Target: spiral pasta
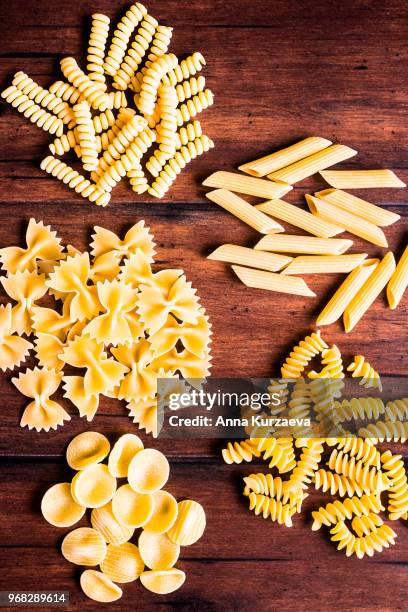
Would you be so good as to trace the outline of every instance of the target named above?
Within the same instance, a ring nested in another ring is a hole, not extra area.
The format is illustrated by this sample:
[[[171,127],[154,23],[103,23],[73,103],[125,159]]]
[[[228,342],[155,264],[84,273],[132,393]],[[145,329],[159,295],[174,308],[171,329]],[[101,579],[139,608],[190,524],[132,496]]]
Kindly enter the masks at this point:
[[[343,501],[336,500],[317,510],[312,512],[312,516],[314,520],[312,527],[313,531],[319,530],[322,525],[329,526],[336,524],[339,521],[344,521],[346,518],[351,520],[353,516],[360,517],[364,515],[368,515],[373,512],[377,514],[384,509],[378,496],[372,493],[361,497],[355,497],[347,498]]]
[[[118,24],[114,32],[111,44],[105,58],[104,67],[105,72],[111,76],[114,77],[120,66],[125,55],[132,34],[135,29],[142,20],[147,11],[145,7],[140,3],[136,3],[127,11]]]
[[[149,49],[148,57],[143,68],[134,75],[131,80],[132,88],[136,94],[140,92],[141,87],[145,73],[152,63],[162,56],[166,54],[172,37],[172,28],[165,26],[157,26]]]
[[[58,80],[49,87],[49,91],[69,104],[73,104],[84,99],[78,89],[71,84],[60,80]]]
[[[190,98],[177,109],[177,125],[180,126],[189,121],[204,110],[210,107],[214,102],[214,97],[212,91],[207,88]]]
[[[157,105],[159,109],[160,117],[160,121],[156,127],[157,135],[157,141],[159,144],[159,151],[161,151],[166,159],[170,159],[175,154],[177,141],[176,137],[177,125],[176,113],[177,99],[175,88],[172,86],[161,85],[158,90],[158,100]]]
[[[251,440],[241,440],[243,441],[233,443],[229,442],[226,448],[222,449],[222,455],[224,462],[228,464],[237,463],[237,464],[242,463],[242,461],[250,462],[254,457],[259,457],[260,453],[257,448],[256,442]]]
[[[294,468],[289,480],[288,488],[292,492],[303,489],[307,489],[319,465],[323,451],[323,443],[319,440],[310,439],[302,450],[299,460]]]
[[[345,524],[344,521],[340,521],[330,530],[331,540],[338,543],[337,550],[346,549],[346,556],[350,556],[354,554],[361,560],[365,554],[372,556],[374,551],[381,552],[384,548],[394,544],[397,535],[388,525],[382,524],[368,535],[361,537],[356,537]]]
[[[39,85],[25,73],[19,70],[15,75],[11,84],[19,89],[22,93],[26,95],[37,104],[38,104],[43,108],[51,112],[61,119],[64,124],[69,124],[69,128],[73,124],[74,116],[70,106],[60,98],[53,93],[43,88]]]
[[[380,415],[385,414],[385,409],[384,402],[379,398],[367,398],[362,397],[358,398],[352,398],[349,400],[344,400],[341,402],[336,401],[334,405],[335,414],[339,422],[344,421],[370,419],[378,419]]]
[[[178,62],[177,57],[173,54],[168,54],[160,57],[149,66],[144,74],[139,96],[137,99],[137,106],[142,113],[146,115],[150,115],[154,112],[154,108],[156,101],[160,82],[165,74],[170,70],[175,68]]]
[[[181,147],[186,145],[190,142],[202,136],[202,129],[199,121],[196,120],[182,127],[175,133],[175,143],[176,149],[180,149]],[[168,159],[168,157],[164,151],[157,149],[149,159],[146,164],[146,168],[153,177],[157,177]]]
[[[293,348],[291,353],[286,359],[281,369],[281,377],[291,379],[300,378],[302,373],[313,358],[324,350],[328,348],[326,342],[321,338],[320,331],[314,332],[309,336],[306,336],[298,345]]]
[[[59,136],[63,135],[63,124],[62,120],[54,115],[49,113],[38,105],[15,86],[11,86],[1,93],[2,97],[15,108],[33,123],[44,130],[50,133]]]
[[[128,171],[127,174],[132,190],[139,194],[139,195],[147,191],[148,185],[147,179],[140,164],[139,166]]]
[[[394,455],[388,450],[381,455],[381,460],[384,470],[390,480],[388,504],[389,519],[396,520],[405,516],[408,510],[408,491],[407,476],[403,461],[400,455]]]
[[[91,80],[79,67],[75,59],[71,57],[67,57],[62,59],[60,63],[62,72],[69,82],[73,84],[94,109],[104,111],[111,108],[111,101],[108,95],[104,92],[102,90],[99,85]]]
[[[359,437],[370,439],[374,444],[385,441],[390,442],[398,442],[405,443],[408,438],[408,422],[392,421],[389,422],[379,421],[373,424],[370,424],[365,427],[360,428],[358,432]]]
[[[329,468],[339,474],[342,474],[354,480],[360,485],[365,488],[368,488],[372,491],[381,491],[386,489],[389,483],[387,478],[378,470],[376,468],[364,463],[363,461],[356,461],[354,457],[350,457],[341,451],[333,450],[328,463]]]
[[[203,91],[204,91],[206,82],[204,77],[200,75],[199,77],[191,77],[176,86],[176,92],[179,103],[182,103]]]
[[[366,361],[364,356],[360,355],[356,355],[351,364],[347,367],[347,371],[352,372],[352,377],[362,378],[359,384],[367,388],[377,388],[382,390],[381,380],[377,371]]]
[[[199,72],[206,63],[203,55],[199,52],[195,52],[180,62],[175,68],[171,70],[165,75],[164,75],[162,80],[163,84],[172,85],[174,86],[189,78]]]
[[[109,92],[108,95],[110,102],[110,108],[117,109],[126,108],[128,104],[125,92],[121,91],[118,91],[114,92]]]
[[[129,48],[122,62],[113,79],[113,87],[119,90],[123,90],[127,89],[137,69],[142,62],[152,40],[158,26],[158,21],[148,14],[146,14],[141,22],[136,35]]]
[[[84,169],[90,172],[98,168],[98,157],[95,134],[94,126],[92,121],[92,117],[89,105],[86,101],[82,101],[74,106],[73,109],[77,125],[76,130],[77,137]]]
[[[243,478],[245,484],[244,495],[247,496],[252,492],[268,496],[273,497],[277,500],[282,500],[284,504],[288,502],[289,496],[289,492],[285,491],[284,481],[279,476],[274,478],[271,473],[263,474],[265,473],[256,473]]]
[[[408,419],[408,398],[404,398],[388,402],[385,407],[385,417],[387,421],[402,421]]]
[[[313,379],[320,378],[329,378],[333,379],[344,378],[343,363],[341,353],[339,349],[335,344],[330,347],[322,351],[322,357],[321,364],[324,366],[320,372],[311,371],[308,376]]]
[[[358,460],[360,460],[369,465],[373,465],[379,469],[381,469],[380,454],[376,448],[370,442],[359,437],[352,436],[338,440],[337,448],[351,456],[353,456]]]
[[[105,48],[109,33],[110,19],[104,14],[97,13],[92,16],[92,24],[87,55],[87,67],[88,77],[93,81],[98,82],[105,91],[106,89],[104,66]]]
[[[293,525],[291,517],[294,515],[297,509],[289,504],[283,504],[283,503],[265,495],[257,494],[252,491],[249,495],[249,509],[254,511],[256,515],[262,514],[263,518],[267,518],[270,517],[272,521],[275,521],[279,524],[283,524],[291,528]]]
[[[383,523],[382,519],[376,514],[371,512],[367,515],[353,517],[351,525],[353,530],[354,530],[358,537],[362,537],[376,531],[378,527],[382,525]]]
[[[364,493],[370,493],[370,488],[365,489],[359,485],[356,481],[345,476],[322,469],[318,469],[314,474],[313,479],[316,490],[320,489],[324,492],[331,491],[329,492],[333,495],[337,494],[342,497],[346,496],[351,497],[354,495],[361,497]]]

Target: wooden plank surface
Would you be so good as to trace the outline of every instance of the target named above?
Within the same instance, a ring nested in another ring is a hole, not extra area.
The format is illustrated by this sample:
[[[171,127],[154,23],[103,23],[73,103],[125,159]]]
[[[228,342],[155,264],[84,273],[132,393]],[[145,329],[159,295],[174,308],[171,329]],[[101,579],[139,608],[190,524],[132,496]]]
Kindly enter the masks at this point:
[[[208,61],[204,73],[215,96],[215,105],[202,116],[206,131],[217,146],[182,175],[162,202],[136,197],[124,183],[118,186],[107,209],[95,208],[40,171],[39,163],[46,154],[49,138],[2,102],[0,112],[0,247],[20,243],[30,216],[52,225],[65,241],[84,249],[95,223],[120,232],[142,218],[151,227],[157,242],[157,268],[183,267],[209,313],[214,331],[212,374],[216,376],[270,376],[278,374],[283,355],[314,325],[315,316],[342,277],[314,275],[307,279],[319,298],[291,298],[243,288],[224,264],[204,259],[212,249],[225,241],[252,247],[260,236],[205,199],[201,180],[214,170],[227,169],[313,133],[356,148],[360,154],[341,166],[345,168],[392,167],[407,181],[407,19],[406,5],[400,0],[305,1],[300,5],[292,0],[223,2],[216,0],[170,2],[149,1],[150,12],[175,29],[172,50],[182,55],[201,49]],[[220,461],[221,440],[155,441],[144,438],[168,454],[173,468],[169,488],[176,496],[197,498],[205,507],[209,524],[204,538],[192,547],[183,549],[180,565],[188,574],[182,590],[162,599],[147,592],[139,584],[125,585],[123,599],[112,607],[124,610],[132,606],[145,611],[153,608],[209,611],[246,609],[393,610],[405,608],[405,584],[408,544],[405,525],[397,524],[398,544],[372,559],[350,560],[336,551],[323,534],[310,532],[309,514],[324,501],[320,494],[312,494],[291,530],[250,515],[241,494],[241,477],[256,467],[226,466]],[[112,437],[135,429],[121,404],[106,399],[92,425],[79,418],[71,408],[72,421],[54,433],[38,434],[21,429],[18,424],[25,401],[10,384],[10,376],[1,376],[3,415],[0,425],[0,450],[2,471],[0,552],[2,563],[0,589],[69,589],[72,603],[69,609],[94,610],[96,605],[83,597],[78,586],[78,571],[62,559],[58,548],[63,532],[46,525],[39,514],[39,499],[50,484],[69,477],[62,459],[68,440],[83,429],[96,429]],[[118,16],[124,7],[120,0],[101,0],[59,5],[43,0],[4,0],[0,4],[0,86],[5,87],[16,70],[23,70],[45,86],[60,77],[57,61],[67,54],[83,60],[90,15],[96,11]],[[326,329],[327,341],[337,343],[347,359],[360,351],[385,375],[407,375],[407,299],[392,313],[381,297],[352,334],[345,335],[339,323]],[[404,216],[400,223],[385,230],[391,249],[400,254],[407,236],[407,190],[380,190],[368,196]],[[296,187],[286,199],[303,206],[303,193],[324,187],[315,176]],[[378,256],[386,252],[356,239],[352,250]]]

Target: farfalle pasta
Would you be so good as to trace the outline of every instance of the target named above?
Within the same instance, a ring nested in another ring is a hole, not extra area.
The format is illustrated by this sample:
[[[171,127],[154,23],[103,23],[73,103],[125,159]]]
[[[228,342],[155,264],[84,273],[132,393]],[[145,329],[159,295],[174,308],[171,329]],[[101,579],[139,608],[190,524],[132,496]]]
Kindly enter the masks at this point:
[[[9,304],[0,306],[0,369],[3,371],[17,367],[27,358],[30,350],[33,346],[31,342],[13,333],[12,314],[12,308],[10,302]]]
[[[4,289],[8,296],[18,303],[12,307],[11,315],[12,317],[12,327],[14,331],[20,335],[24,333],[28,335],[32,332],[32,322],[33,308],[38,300],[44,296],[47,290],[45,283],[45,274],[38,274],[36,271],[30,272],[26,270],[23,272],[18,271],[13,274],[9,273],[7,276],[0,279]]]

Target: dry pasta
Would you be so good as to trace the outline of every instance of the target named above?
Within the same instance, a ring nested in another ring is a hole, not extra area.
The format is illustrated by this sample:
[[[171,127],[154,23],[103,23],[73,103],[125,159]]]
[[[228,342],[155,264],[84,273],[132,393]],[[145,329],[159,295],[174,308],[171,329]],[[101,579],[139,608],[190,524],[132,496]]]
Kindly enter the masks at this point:
[[[103,435],[96,432],[83,432],[72,439],[67,448],[66,455],[68,465],[75,470],[81,470],[92,464],[100,463],[110,453],[110,445],[108,439]]]
[[[327,170],[320,172],[325,181],[333,187],[337,189],[350,189],[373,188],[386,188],[405,187],[406,185],[391,170],[386,169],[382,170]]]
[[[338,207],[354,214],[378,226],[388,226],[394,223],[400,219],[400,215],[384,209],[380,207],[355,196],[344,191],[335,189],[329,189],[314,193],[315,196]]]
[[[262,238],[255,246],[255,250],[290,253],[294,253],[312,255],[342,255],[352,246],[353,241],[344,239],[324,238],[283,234],[277,234],[273,235],[268,235]]]
[[[256,206],[256,208],[261,211],[302,229],[315,236],[325,238],[329,238],[343,232],[344,228],[339,225],[332,223],[314,215],[294,205],[279,199],[275,199]]]
[[[303,279],[295,276],[285,276],[281,274],[260,270],[256,270],[251,268],[235,265],[230,266],[243,284],[249,287],[296,295],[300,295],[308,297],[314,297],[315,293],[311,291]]]
[[[292,187],[288,185],[277,184],[270,181],[242,175],[235,173],[223,171],[218,171],[208,177],[203,183],[203,186],[219,188],[248,195],[256,196],[262,198],[268,198],[272,199],[281,197],[290,191]]]
[[[393,310],[398,306],[405,292],[408,285],[408,248],[407,246],[397,265],[395,270],[388,283],[387,288],[387,296],[389,307]]]
[[[63,135],[63,123],[61,119],[43,109],[22,92],[16,86],[11,86],[2,92],[1,95],[4,99],[20,112],[33,123],[44,130],[59,137]]]
[[[280,270],[289,264],[293,258],[273,253],[264,253],[248,248],[230,244],[226,244],[219,247],[208,256],[207,259],[223,261],[275,272]]]
[[[368,254],[362,254],[338,255],[309,255],[299,256],[293,259],[282,271],[283,275],[318,273],[330,273],[349,272],[361,264]]]

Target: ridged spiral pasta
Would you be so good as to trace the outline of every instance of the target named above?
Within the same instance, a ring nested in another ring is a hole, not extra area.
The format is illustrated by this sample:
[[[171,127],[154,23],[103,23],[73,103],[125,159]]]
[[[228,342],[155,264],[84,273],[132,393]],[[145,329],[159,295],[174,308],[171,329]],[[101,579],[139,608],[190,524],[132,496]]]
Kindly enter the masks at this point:
[[[92,118],[93,125],[95,133],[97,136],[101,133],[101,140],[99,145],[97,140],[97,149],[99,153],[102,147],[104,149],[103,140],[108,138],[106,131],[113,127],[117,120],[110,109]],[[62,155],[66,153],[71,149],[78,145],[78,139],[76,129],[73,130],[69,130],[60,137],[55,139],[49,146],[50,150],[53,155]],[[120,113],[119,112],[118,118],[119,120]]]
[[[173,69],[168,72],[162,79],[163,84],[172,85],[174,86],[189,78],[199,72],[206,63],[203,56],[200,52],[196,52],[183,60]]]
[[[191,98],[204,90],[206,81],[204,76],[199,76],[197,77],[191,77],[176,86],[176,92],[179,103],[184,103],[187,99]]]
[[[49,87],[49,91],[54,94],[58,97],[72,105],[80,101],[84,98],[78,90],[78,89],[71,84],[60,80],[58,80]]]
[[[347,421],[363,419],[378,419],[380,415],[385,414],[385,409],[384,402],[379,398],[366,398],[362,397],[360,398],[352,398],[349,400],[344,400],[340,402],[336,401],[334,404],[334,410],[339,422],[342,421]]]
[[[408,491],[407,476],[404,464],[400,455],[394,455],[388,450],[381,455],[381,461],[384,469],[390,481],[388,500],[388,506],[389,518],[392,520],[397,520],[404,517],[408,511]]]
[[[214,146],[214,142],[205,135],[202,136],[182,147],[175,154],[173,158],[169,159],[154,182],[149,188],[149,194],[159,198],[162,198],[176,179],[178,175],[187,164],[198,156],[206,152]]]
[[[228,443],[226,448],[222,449],[222,456],[225,463],[230,464],[234,463],[239,464],[243,461],[249,462],[255,457],[259,457],[260,453],[257,449],[257,445],[255,441],[249,440],[244,440],[232,443],[230,442]]]
[[[126,108],[128,104],[125,92],[121,91],[117,91],[115,92],[110,92],[109,91],[108,96],[110,100],[110,107],[117,110],[122,108]]]
[[[89,199],[90,201],[102,206],[106,206],[110,199],[110,194],[103,191],[65,163],[52,156],[47,156],[41,163],[41,169],[52,175],[68,185],[83,197]]]
[[[319,440],[309,439],[306,445],[302,450],[300,457],[295,466],[291,475],[290,475],[288,487],[291,492],[295,492],[302,489],[307,489],[319,465],[323,451],[323,443]]]
[[[320,372],[311,371],[308,376],[313,379],[322,378],[328,378],[335,379],[344,378],[343,363],[341,353],[339,349],[335,344],[330,347],[322,351],[322,355],[321,364],[324,366]]]
[[[328,348],[327,343],[321,338],[320,331],[314,332],[310,335],[305,337],[300,343],[293,348],[290,354],[286,359],[281,369],[281,374],[282,378],[294,379],[299,378],[306,367],[313,358],[324,350]]]
[[[311,512],[314,520],[312,527],[313,531],[319,530],[322,525],[329,526],[336,524],[338,521],[351,520],[353,516],[359,516],[368,515],[372,512],[377,514],[385,509],[381,503],[379,496],[373,493],[360,497],[353,497],[344,499],[344,501],[336,500],[333,502],[321,507],[316,511]]]
[[[292,438],[262,438],[258,440],[258,445],[257,447],[258,451],[263,452],[263,460],[270,460],[269,467],[276,467],[280,474],[290,472],[296,465],[295,455]]]
[[[269,407],[269,411],[271,415],[275,416],[280,414],[286,410],[287,404],[289,397],[289,390],[288,383],[283,380],[279,379],[270,379],[267,391],[271,398],[271,403]],[[274,394],[275,395],[279,396],[279,404],[275,405],[272,402]]]
[[[147,11],[145,7],[139,3],[135,3],[126,13],[119,22],[114,32],[111,44],[105,58],[104,67],[105,72],[114,78],[118,70],[124,57],[132,34],[135,29],[142,20]]]
[[[62,120],[54,115],[49,113],[38,105],[26,95],[21,92],[16,86],[11,86],[1,93],[1,96],[9,103],[33,123],[51,134],[55,134],[60,137],[63,133],[63,124]]]
[[[357,516],[352,519],[351,526],[354,531],[358,537],[362,537],[376,531],[378,527],[382,525],[383,523],[382,519],[375,513],[372,512],[367,515]]]
[[[180,149],[182,146],[186,146],[188,142],[193,141],[201,136],[202,136],[202,129],[199,121],[195,120],[194,122],[189,123],[185,126],[181,127],[175,135],[176,143],[176,149]],[[157,177],[168,159],[166,153],[157,148],[156,150],[146,163],[146,168],[152,176]]]
[[[391,401],[387,402],[385,409],[385,417],[387,421],[403,421],[408,419],[408,398],[404,398]]]
[[[132,188],[132,190],[139,194],[139,195],[147,191],[148,187],[148,182],[146,177],[140,164],[139,166],[128,171],[126,176],[129,178],[129,182]]]
[[[374,465],[377,469],[381,469],[380,454],[374,445],[359,437],[352,436],[338,440],[337,447],[350,456],[354,456],[358,460],[360,460],[369,465]]]
[[[408,422],[392,421],[377,421],[376,423],[368,425],[359,429],[358,434],[359,437],[370,439],[375,444],[386,441],[389,442],[398,442],[405,443],[408,438]]]
[[[344,386],[343,380],[339,379],[318,378],[313,380],[309,384],[311,398],[314,405],[314,409],[316,420],[320,423],[325,435],[328,437],[333,434],[333,427],[337,436],[339,429],[339,420],[335,408],[335,398],[341,397],[341,392]]]
[[[120,90],[126,90],[129,86],[131,80],[139,66],[142,62],[152,40],[158,26],[158,21],[148,14],[146,14],[141,22],[136,35],[130,46],[122,62],[113,79],[113,88]]]
[[[256,473],[243,478],[245,484],[244,495],[248,496],[250,492],[252,492],[272,497],[278,500],[283,500],[283,503],[287,503],[290,494],[285,489],[284,482],[281,477],[273,477],[271,473],[263,474],[265,473]]]
[[[177,130],[177,121],[176,116],[177,98],[174,86],[160,85],[158,92],[158,100],[157,104],[160,114],[160,121],[156,127],[157,137],[157,141],[159,145],[159,149],[168,160],[175,154],[177,142],[176,134]]]
[[[383,524],[368,535],[361,537],[356,537],[343,521],[339,521],[330,531],[331,536],[331,540],[338,543],[337,550],[346,549],[346,556],[350,556],[354,554],[361,560],[365,554],[372,557],[375,551],[380,552],[386,547],[394,544],[397,534],[387,525]]]
[[[87,72],[90,79],[100,84],[103,89],[106,90],[104,64],[105,50],[106,44],[109,34],[110,19],[106,15],[98,13],[92,14],[92,24],[87,53]]]
[[[27,75],[25,72],[20,71],[15,74],[12,84],[26,95],[37,104],[38,104],[43,108],[51,112],[61,119],[64,124],[69,124],[70,128],[74,121],[73,111],[67,102],[64,101],[53,93],[42,87]]]
[[[113,114],[111,109],[108,109],[93,117],[95,133],[98,134],[111,128],[115,123],[116,119],[114,114]]]
[[[137,100],[137,106],[142,113],[146,115],[149,115],[153,114],[158,92],[159,85],[163,77],[169,70],[174,69],[178,62],[177,57],[173,54],[167,54],[160,57],[150,65],[143,76],[143,79],[140,91]]]
[[[288,405],[288,418],[305,418],[310,416],[311,402],[311,395],[309,385],[304,378],[295,381]]]
[[[75,117],[77,126],[76,131],[82,161],[84,170],[92,172],[98,168],[98,154],[97,150],[95,132],[90,108],[88,103],[84,100],[73,107]]]
[[[104,111],[111,108],[111,101],[108,95],[104,92],[102,90],[99,85],[91,80],[79,67],[75,59],[71,57],[67,57],[62,59],[60,63],[62,72],[69,82],[73,84],[94,109]]]
[[[388,485],[388,480],[382,473],[382,472],[361,461],[356,461],[354,457],[350,457],[342,452],[334,449],[331,454],[328,464],[329,468],[339,474],[342,474],[356,481],[359,485],[372,491],[381,491],[386,489]]]
[[[331,491],[329,492],[333,495],[337,494],[342,497],[346,496],[351,497],[354,495],[361,497],[364,493],[370,493],[370,488],[365,489],[359,485],[356,481],[345,476],[322,469],[320,469],[315,472],[313,479],[315,487],[318,491],[320,489],[324,492]]]
[[[297,509],[289,504],[283,504],[282,502],[268,496],[259,494],[253,492],[249,494],[249,509],[254,511],[256,515],[262,514],[263,518],[267,518],[270,517],[272,521],[276,521],[278,524],[285,525],[288,527],[292,527],[293,523],[291,518]]]
[[[210,107],[214,102],[214,97],[212,91],[207,88],[190,98],[177,109],[177,125],[180,126],[189,121],[204,110]]]
[[[379,388],[381,391],[382,387],[380,377],[377,371],[366,361],[364,356],[360,355],[356,355],[351,364],[347,367],[347,371],[352,372],[352,378],[362,378],[360,384],[366,388]]]
[[[172,28],[165,26],[157,26],[149,50],[148,57],[142,69],[135,73],[131,80],[131,87],[136,94],[140,92],[144,76],[149,67],[160,57],[166,54],[172,37]]]

